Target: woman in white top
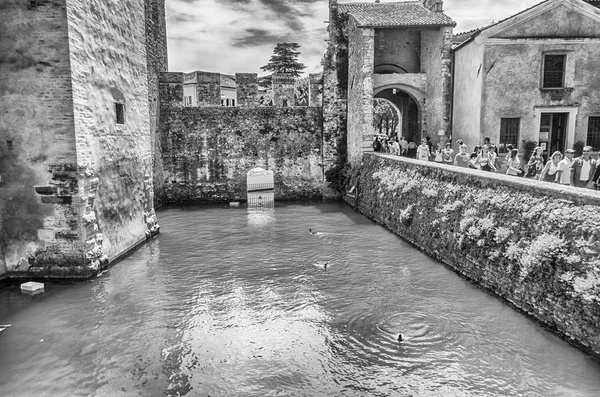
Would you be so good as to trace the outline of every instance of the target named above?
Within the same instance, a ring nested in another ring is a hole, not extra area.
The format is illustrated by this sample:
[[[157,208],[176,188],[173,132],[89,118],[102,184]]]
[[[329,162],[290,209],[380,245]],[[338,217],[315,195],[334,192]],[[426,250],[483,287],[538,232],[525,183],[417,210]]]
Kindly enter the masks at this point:
[[[556,180],[558,168],[558,164],[562,159],[562,155],[560,151],[555,151],[552,155],[551,160],[547,162],[540,174],[540,179],[549,182],[559,182]]]
[[[417,151],[417,159],[425,161],[429,161],[429,158],[431,155],[429,148],[428,144],[427,146],[427,141],[424,137],[420,146],[418,146]]]
[[[506,174],[509,175],[518,176],[522,174],[523,172],[520,167],[520,161],[518,157],[519,150],[517,149],[513,149],[510,154],[510,156],[507,163],[507,169]]]

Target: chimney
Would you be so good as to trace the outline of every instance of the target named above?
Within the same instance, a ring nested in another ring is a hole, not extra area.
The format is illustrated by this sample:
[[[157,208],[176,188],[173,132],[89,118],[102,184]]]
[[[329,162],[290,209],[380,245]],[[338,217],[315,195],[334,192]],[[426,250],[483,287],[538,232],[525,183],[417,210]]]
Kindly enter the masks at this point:
[[[422,0],[422,4],[423,6],[431,11],[436,12],[443,12],[443,0]]]

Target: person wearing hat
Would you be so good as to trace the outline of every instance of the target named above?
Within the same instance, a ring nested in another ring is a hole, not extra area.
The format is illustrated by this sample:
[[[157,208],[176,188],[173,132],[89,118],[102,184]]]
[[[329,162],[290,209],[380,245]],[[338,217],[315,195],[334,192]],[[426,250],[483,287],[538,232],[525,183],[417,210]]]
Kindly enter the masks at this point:
[[[571,185],[571,166],[573,163],[573,159],[575,151],[571,149],[566,150],[564,158],[558,163],[558,167],[556,181],[563,185]]]
[[[578,187],[585,188],[589,182],[593,180],[597,165],[596,160],[592,159],[591,154],[592,146],[584,146],[582,156],[575,159],[572,164],[570,169],[571,173],[571,185]]]

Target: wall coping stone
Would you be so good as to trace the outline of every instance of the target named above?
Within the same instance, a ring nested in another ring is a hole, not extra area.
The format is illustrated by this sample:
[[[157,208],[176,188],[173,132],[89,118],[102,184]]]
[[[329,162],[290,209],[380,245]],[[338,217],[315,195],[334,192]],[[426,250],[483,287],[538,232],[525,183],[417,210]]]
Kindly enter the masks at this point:
[[[377,156],[401,162],[427,167],[446,170],[460,174],[467,175],[485,181],[496,181],[520,190],[531,192],[531,187],[539,187],[540,195],[544,195],[561,199],[567,199],[579,203],[600,206],[600,191],[596,191],[592,190],[557,184],[521,177],[516,177],[508,175],[477,170],[433,162],[425,162],[420,160],[388,154],[383,154],[371,152],[363,154],[366,156]]]

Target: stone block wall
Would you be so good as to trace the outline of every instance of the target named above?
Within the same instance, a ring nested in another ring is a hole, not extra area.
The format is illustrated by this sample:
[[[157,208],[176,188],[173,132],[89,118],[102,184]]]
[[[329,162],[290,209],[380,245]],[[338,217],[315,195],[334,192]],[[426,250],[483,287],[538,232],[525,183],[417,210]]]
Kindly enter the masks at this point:
[[[344,182],[344,171],[347,166],[347,108],[348,86],[348,15],[339,12],[337,1],[330,0],[329,7],[329,24],[328,29],[329,35],[328,46],[323,61],[323,94],[322,98],[323,114],[323,164],[327,181],[332,186],[324,192],[325,197],[336,198]]]
[[[294,88],[295,78],[290,74],[275,74],[272,76],[273,92],[273,103],[275,107],[291,107],[295,105],[295,92]]]
[[[354,18],[350,15],[349,28],[349,56],[348,75],[349,79],[348,102],[348,135],[347,140],[348,162],[352,164],[361,161],[363,152],[372,150],[372,144],[374,131],[373,124],[373,81],[374,59],[374,28],[359,28]]]
[[[600,358],[600,232],[600,192],[559,186],[542,182],[395,157],[366,154],[361,168],[356,168],[349,186],[356,186],[357,196],[347,200],[362,213],[415,245],[432,257],[446,264],[481,287],[506,300],[559,334],[569,342]]]
[[[107,2],[103,0],[67,0],[67,12],[76,140],[77,144],[77,169],[79,173],[79,194],[73,199],[80,202],[85,231],[79,237],[84,245],[86,259],[93,261],[99,258],[111,260],[146,239],[148,228],[147,219],[153,215],[152,181],[154,149],[150,129],[150,111],[148,82],[147,27],[145,19],[148,5],[145,0],[124,0],[117,2]],[[119,120],[117,109],[122,107],[123,120]]]
[[[221,94],[221,77],[219,73],[201,72],[196,72],[196,79],[197,77],[196,86],[197,100],[198,106],[220,106]]]
[[[321,198],[324,181],[321,152],[321,109],[314,107],[276,108],[221,107],[217,108],[172,107],[162,106],[161,111],[161,145],[163,149],[164,190],[155,194],[163,195],[168,203],[187,202],[216,202],[232,200],[242,200],[246,198],[246,174],[251,168],[260,167],[274,171],[276,200]]]
[[[35,7],[28,1],[4,0],[0,5],[0,118],[0,274],[4,268],[10,273],[31,271],[46,274],[50,271],[50,264],[68,264],[81,268],[84,264],[83,248],[79,244],[80,222],[76,219],[81,205],[74,197],[78,188],[75,132],[69,50],[69,29],[67,21],[67,0],[39,1]],[[36,191],[35,186],[47,188],[42,195]],[[64,268],[55,269],[57,276],[64,274]]]
[[[156,140],[159,116],[159,104],[158,100],[159,92],[159,80],[160,72],[168,72],[165,8],[165,0],[145,0],[146,43],[147,65],[149,114],[150,120],[149,125],[151,137],[151,144],[153,148],[153,159],[159,158],[161,150],[158,138]],[[155,168],[152,175],[162,175],[162,170],[160,167],[160,162],[154,161]],[[160,183],[160,178],[154,178],[154,183]],[[161,202],[155,202],[155,205],[160,206]]]
[[[237,98],[237,106],[242,107],[251,107],[258,106],[258,77],[256,73],[236,73],[236,80],[237,88],[236,92]]]
[[[320,107],[322,106],[323,86],[323,78],[322,73],[318,73],[314,74],[309,74],[309,102],[310,106],[315,106]]]

